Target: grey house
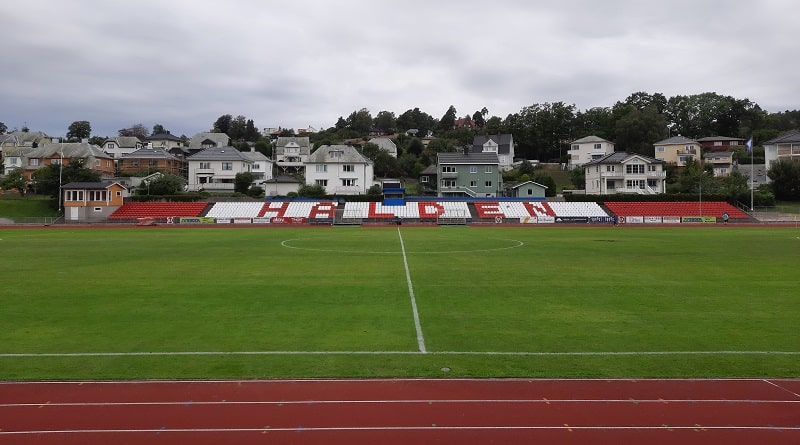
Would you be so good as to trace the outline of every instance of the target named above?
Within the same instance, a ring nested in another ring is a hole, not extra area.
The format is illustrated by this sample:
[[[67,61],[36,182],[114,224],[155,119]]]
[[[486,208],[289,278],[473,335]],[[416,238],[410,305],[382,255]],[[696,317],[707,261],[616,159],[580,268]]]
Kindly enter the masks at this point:
[[[437,154],[438,197],[495,197],[501,195],[502,187],[502,176],[497,153],[470,153],[467,149],[466,153],[441,153]]]
[[[501,135],[474,136],[471,153],[492,153],[497,156],[500,168],[504,171],[512,169],[515,155],[513,136],[510,134],[499,134]]]

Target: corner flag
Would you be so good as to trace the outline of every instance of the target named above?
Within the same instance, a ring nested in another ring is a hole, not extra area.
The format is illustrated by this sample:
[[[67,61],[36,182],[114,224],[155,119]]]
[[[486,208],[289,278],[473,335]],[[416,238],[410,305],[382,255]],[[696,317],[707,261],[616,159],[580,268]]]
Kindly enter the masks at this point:
[[[747,148],[746,149],[747,152],[752,152],[753,148],[753,140],[752,135],[745,144]]]

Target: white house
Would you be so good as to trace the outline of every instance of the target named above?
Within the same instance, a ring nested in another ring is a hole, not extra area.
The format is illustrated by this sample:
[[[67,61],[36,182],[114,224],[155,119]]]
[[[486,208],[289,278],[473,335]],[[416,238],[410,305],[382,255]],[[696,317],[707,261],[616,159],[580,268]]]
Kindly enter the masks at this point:
[[[199,152],[187,158],[189,172],[187,186],[189,191],[196,191],[200,190],[222,192],[232,192],[235,187],[235,178],[238,173],[252,172],[254,161],[233,147],[229,146],[214,146]]]
[[[311,152],[310,137],[300,137],[292,136],[290,137],[278,137],[275,147],[275,162],[282,172],[291,171],[295,173],[300,173],[302,172]]]
[[[369,188],[373,185],[374,167],[372,162],[351,146],[345,145],[326,145],[320,147],[310,154],[306,163],[306,185],[320,185],[325,188],[327,194],[350,195],[365,194]]]
[[[254,183],[263,187],[263,183],[273,178],[273,162],[262,153],[257,151],[252,146],[249,151],[241,152],[242,155],[252,161],[251,169],[250,171],[254,178]]]
[[[800,159],[800,131],[792,131],[773,139],[767,141],[763,143],[766,164],[768,169],[772,167],[772,164],[781,159],[793,160]]]
[[[666,173],[664,169],[665,161],[639,154],[624,152],[614,152],[601,158],[584,164],[586,194],[603,195],[620,193],[659,194],[666,193]]]
[[[104,152],[116,159],[120,158],[124,155],[130,154],[144,147],[144,145],[138,137],[119,137],[109,138],[105,140],[102,147]]]
[[[500,169],[504,171],[513,169],[513,165],[515,153],[514,143],[512,134],[502,134],[498,135],[490,135],[486,136],[482,135],[474,137],[471,153],[492,153],[497,155],[499,163]]]
[[[396,145],[390,138],[386,137],[376,137],[369,140],[368,143],[375,144],[381,149],[387,152],[391,157],[398,158],[398,150]]]
[[[614,143],[596,136],[588,136],[571,142],[569,152],[570,159],[568,165],[568,169],[572,169],[576,167],[582,166],[588,162],[598,159],[606,155],[614,152],[615,147]]]

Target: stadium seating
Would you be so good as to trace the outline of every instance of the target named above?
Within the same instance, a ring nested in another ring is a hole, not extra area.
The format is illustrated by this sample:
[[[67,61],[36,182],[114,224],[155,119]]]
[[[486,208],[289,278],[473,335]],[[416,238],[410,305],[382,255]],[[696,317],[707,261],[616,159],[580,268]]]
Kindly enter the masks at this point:
[[[344,219],[370,219],[387,220],[397,218],[410,219],[466,218],[470,215],[468,206],[466,202],[457,202],[445,201],[441,202],[431,201],[423,202],[407,202],[402,206],[385,206],[379,202],[346,202],[343,214]]]
[[[260,212],[264,206],[264,202],[216,202],[207,213],[205,216],[217,218],[225,218],[258,217]]]
[[[176,217],[195,217],[200,216],[205,209],[208,203],[204,202],[189,202],[185,203],[171,202],[128,202],[111,214],[108,219],[115,219],[119,220],[126,219],[133,219],[149,217],[157,218]]]
[[[611,212],[618,216],[652,216],[669,217],[702,216],[710,216],[722,218],[723,213],[728,213],[729,217],[735,219],[748,219],[749,215],[726,202],[720,202],[710,201],[708,202],[702,202],[702,211],[700,202],[606,202],[605,205]]]
[[[481,201],[473,203],[478,215],[482,219],[491,219],[499,216],[503,218],[557,217],[606,217],[610,216],[597,204],[592,202],[543,202],[537,201],[533,202],[511,201]]]

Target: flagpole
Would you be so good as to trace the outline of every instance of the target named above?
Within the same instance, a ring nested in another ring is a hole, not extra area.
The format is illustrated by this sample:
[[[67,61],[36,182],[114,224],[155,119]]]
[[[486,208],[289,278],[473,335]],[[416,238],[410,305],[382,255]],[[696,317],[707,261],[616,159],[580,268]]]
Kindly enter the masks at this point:
[[[746,143],[747,148],[751,155],[751,171],[750,178],[751,200],[750,211],[753,212],[754,210],[754,163],[753,165],[754,154],[752,136]]]

